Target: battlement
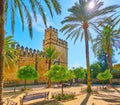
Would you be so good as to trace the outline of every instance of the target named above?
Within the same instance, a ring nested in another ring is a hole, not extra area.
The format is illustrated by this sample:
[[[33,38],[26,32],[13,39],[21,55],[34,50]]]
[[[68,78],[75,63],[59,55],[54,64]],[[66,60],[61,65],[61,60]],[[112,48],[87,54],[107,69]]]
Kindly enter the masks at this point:
[[[12,47],[13,47],[17,50],[20,55],[21,56],[34,57],[37,55],[40,56],[44,57],[43,54],[43,52],[38,50],[26,47],[24,49],[24,47],[19,45],[19,44],[15,45],[12,45]]]
[[[44,30],[47,31],[52,30],[54,32],[58,33],[58,29],[53,28],[55,27],[49,26],[50,27]]]
[[[60,46],[64,48],[67,48],[67,42],[66,41],[59,38],[58,37],[58,30],[54,28],[51,26],[45,30],[45,37],[43,41],[43,46],[52,44],[55,45]]]
[[[58,42],[62,44],[67,46],[67,41],[63,40],[59,38],[58,37]]]

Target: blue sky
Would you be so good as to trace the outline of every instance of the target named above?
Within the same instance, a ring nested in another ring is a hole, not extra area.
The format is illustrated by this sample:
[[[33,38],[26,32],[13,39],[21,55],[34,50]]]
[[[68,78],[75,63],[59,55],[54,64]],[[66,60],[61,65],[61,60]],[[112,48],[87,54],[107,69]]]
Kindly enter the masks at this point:
[[[38,19],[38,20],[36,23],[33,19],[33,33],[34,33],[32,41],[31,39],[30,39],[28,30],[26,24],[25,27],[24,32],[21,31],[21,25],[20,21],[19,16],[20,15],[16,14],[16,21],[15,28],[14,39],[22,46],[34,49],[41,50],[42,50],[42,42],[44,38],[44,32],[45,28],[42,20],[40,15],[39,14],[37,15]],[[85,49],[84,40],[82,42],[78,41],[77,40],[76,45],[75,43],[74,45],[72,40],[67,40],[68,44],[68,66],[69,68],[83,66],[81,67],[86,67]],[[60,3],[62,8],[62,14],[57,16],[58,15],[54,15],[54,18],[52,19],[48,11],[45,11],[45,12],[47,16],[47,21],[48,26],[52,26],[59,30],[63,27],[62,26],[60,22],[64,19],[64,17],[68,15],[69,14],[67,10],[69,8],[73,5],[75,1],[79,1],[77,0],[59,0]],[[100,1],[104,1],[105,6],[116,4],[120,4],[120,0],[102,0]],[[8,21],[5,26],[5,27],[7,34],[8,35],[12,35],[11,30],[10,24],[9,21]],[[96,60],[96,59],[90,47],[90,62],[91,64],[95,62]],[[63,33],[59,32],[59,38],[66,40],[65,39],[65,35],[64,37]],[[119,61],[117,63],[120,63],[119,60],[120,56],[116,53],[115,59]],[[8,20],[10,19],[9,17]]]

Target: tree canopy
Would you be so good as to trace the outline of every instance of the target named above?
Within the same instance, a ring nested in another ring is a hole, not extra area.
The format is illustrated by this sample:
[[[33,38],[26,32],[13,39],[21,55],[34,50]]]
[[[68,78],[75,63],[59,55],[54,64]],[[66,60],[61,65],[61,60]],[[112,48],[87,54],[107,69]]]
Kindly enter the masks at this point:
[[[86,70],[85,72],[84,68],[80,67],[81,68],[75,68],[74,71],[75,77],[79,79],[79,78],[84,79],[86,75]]]
[[[99,81],[104,81],[112,78],[113,77],[111,73],[110,74],[110,70],[105,70],[104,72],[100,73],[97,75],[97,79],[101,80]]]
[[[115,9],[119,8],[119,5],[114,5],[102,8],[101,8],[103,5],[105,3],[99,0],[94,0],[95,5],[93,9],[86,8],[87,6],[90,2],[90,0],[79,0],[79,1],[74,3],[74,4],[70,9],[69,7],[68,11],[70,14],[64,18],[64,20],[60,23],[64,24],[62,28],[61,29],[62,32],[64,32],[64,35],[68,36],[65,38],[67,39],[69,38],[74,39],[74,43],[78,40],[82,40],[84,36],[85,41],[85,45],[86,59],[87,75],[87,80],[88,84],[87,91],[90,92],[91,92],[91,78],[90,69],[89,52],[89,40],[93,41],[92,40],[92,37],[90,33],[90,28],[97,30],[98,25],[103,22],[104,19],[109,18],[105,15],[111,12],[114,12],[115,10]]]
[[[8,68],[12,66],[10,65],[16,64],[14,63],[18,60],[17,53],[18,55],[18,51],[16,51],[16,49],[12,46],[18,43],[13,39],[13,36],[6,36],[5,39],[4,44],[5,48],[4,55],[5,56],[4,59],[5,66]]]
[[[28,80],[38,79],[39,75],[38,73],[33,66],[27,65],[29,66],[23,66],[19,68],[17,76],[19,79]]]
[[[91,74],[92,78],[96,78],[98,74],[99,72],[100,74],[101,69],[101,65],[100,67],[99,63],[94,63],[90,65]]]
[[[62,86],[62,97],[63,95],[63,82],[66,81],[67,81],[74,78],[75,77],[73,72],[69,71],[67,67],[66,66],[56,65],[58,64],[54,65],[53,65],[49,71],[47,71],[46,76],[50,79],[55,82],[61,82]]]
[[[74,74],[68,70],[66,66],[57,65],[53,65],[49,71],[47,71],[46,75],[48,75],[46,76],[52,80],[52,81],[56,82],[60,82],[67,81],[73,78],[74,78]]]

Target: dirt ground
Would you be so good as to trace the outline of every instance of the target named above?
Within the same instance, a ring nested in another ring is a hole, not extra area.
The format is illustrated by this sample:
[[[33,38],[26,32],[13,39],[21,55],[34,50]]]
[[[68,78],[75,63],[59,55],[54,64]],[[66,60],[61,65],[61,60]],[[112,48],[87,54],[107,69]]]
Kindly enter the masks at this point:
[[[72,100],[61,102],[54,100],[50,100],[51,96],[49,96],[49,100],[48,100],[44,102],[43,100],[39,99],[31,101],[29,101],[29,102],[25,104],[28,105],[120,105],[120,86],[116,86],[113,88],[108,89],[106,90],[98,91],[98,92],[93,94],[81,93],[81,88],[86,88],[86,85],[82,85],[80,86],[70,87],[66,87],[64,88],[64,92],[74,92],[78,94],[78,96],[76,96],[74,100]],[[42,87],[38,85],[39,86],[33,86],[29,87],[31,86],[28,87],[31,89],[25,92],[21,92],[20,89],[22,87],[16,88],[16,90],[15,94],[13,88],[5,88],[3,93],[4,99],[9,97],[10,98],[19,104],[20,100],[20,96],[21,97],[27,92],[29,94],[33,93],[46,92],[51,92],[49,93],[54,94],[56,92],[61,92],[61,88],[60,87],[58,88],[48,88]],[[96,86],[91,87],[94,88],[98,86]]]

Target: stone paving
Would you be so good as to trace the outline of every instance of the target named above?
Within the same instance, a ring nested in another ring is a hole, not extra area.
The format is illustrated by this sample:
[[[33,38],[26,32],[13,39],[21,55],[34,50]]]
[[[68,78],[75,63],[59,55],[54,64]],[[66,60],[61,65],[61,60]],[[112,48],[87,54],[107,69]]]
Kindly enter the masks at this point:
[[[68,101],[60,102],[53,100],[46,101],[46,103],[44,104],[39,104],[41,103],[38,99],[37,101],[39,102],[33,101],[28,105],[119,105],[120,105],[120,86],[114,86],[116,87],[107,90],[97,91],[99,92],[95,94],[91,94],[83,93],[77,96],[76,96],[74,100]],[[18,87],[17,86],[15,94],[13,88],[4,88],[4,98],[7,98],[8,97],[15,101],[19,103],[20,97],[24,95],[25,93],[20,91],[20,89],[23,87]],[[46,88],[42,86],[37,85],[39,86],[29,86],[30,90],[26,92],[31,93],[43,92],[48,91],[52,93],[57,92],[61,92],[61,88],[60,87],[56,88]],[[80,86],[70,87],[66,87],[64,88],[64,92],[73,92],[80,93],[81,89],[82,88],[86,88],[86,85],[82,85]],[[93,86],[93,88],[97,87],[98,86]]]

